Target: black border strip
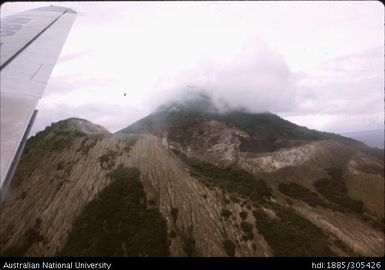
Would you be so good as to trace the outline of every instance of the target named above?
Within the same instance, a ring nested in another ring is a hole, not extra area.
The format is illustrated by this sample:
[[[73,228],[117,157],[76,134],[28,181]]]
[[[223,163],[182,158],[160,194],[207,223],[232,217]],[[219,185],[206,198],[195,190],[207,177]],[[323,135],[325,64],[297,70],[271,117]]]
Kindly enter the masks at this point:
[[[379,270],[384,269],[383,257],[290,257],[270,257],[266,258],[256,257],[247,258],[243,257],[239,258],[210,257],[197,257],[193,258],[181,257],[168,258],[164,257],[125,257],[44,257],[25,257],[21,258],[9,257],[1,257],[0,269],[10,269],[5,265],[10,266],[13,264],[29,263],[29,267],[12,267],[12,269],[104,269],[108,270],[139,269],[156,269],[211,270],[218,269],[222,270],[229,269],[239,270],[243,269],[252,270],[279,270],[292,269],[299,270],[303,269],[316,270],[320,269],[327,270]],[[58,267],[54,264],[70,264],[72,267]],[[44,267],[43,263],[53,264],[53,268]],[[31,267],[33,264],[39,264],[39,267]],[[82,265],[86,267],[78,267]]]

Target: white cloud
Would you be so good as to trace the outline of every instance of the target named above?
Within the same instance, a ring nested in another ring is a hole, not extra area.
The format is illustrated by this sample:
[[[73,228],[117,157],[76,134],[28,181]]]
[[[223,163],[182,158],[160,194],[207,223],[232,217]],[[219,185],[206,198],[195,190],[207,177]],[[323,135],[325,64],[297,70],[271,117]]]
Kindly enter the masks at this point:
[[[80,13],[76,20],[38,107],[40,111],[33,130],[38,130],[55,121],[71,116],[81,117],[106,126],[112,131],[119,130],[153,110],[156,106],[178,93],[180,86],[195,85],[206,88],[218,99],[222,98],[235,106],[242,106],[254,111],[269,110],[299,124],[330,131],[352,131],[372,128],[374,122],[377,128],[383,128],[383,65],[383,26],[384,9],[380,2],[369,1],[281,2],[226,1],[218,2],[60,2],[56,5],[72,7]],[[1,5],[1,17],[40,6],[52,4],[50,2],[20,2]]]

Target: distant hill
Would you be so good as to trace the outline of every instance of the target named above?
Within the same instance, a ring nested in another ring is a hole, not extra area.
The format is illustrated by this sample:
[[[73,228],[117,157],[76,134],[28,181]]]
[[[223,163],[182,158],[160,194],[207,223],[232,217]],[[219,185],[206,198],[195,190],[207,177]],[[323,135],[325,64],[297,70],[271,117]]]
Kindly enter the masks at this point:
[[[170,256],[214,257],[235,256],[239,257],[298,256],[384,256],[384,162],[377,157],[373,149],[354,139],[300,127],[269,112],[251,113],[239,109],[221,114],[206,95],[166,104],[150,115],[119,132],[112,134],[102,127],[85,120],[73,118],[54,123],[28,140],[7,196],[0,207],[0,256],[121,256],[125,257]]]
[[[384,149],[384,129],[378,129],[376,130],[370,130],[355,132],[342,133],[341,135],[353,138],[357,140],[359,140],[372,147],[376,147],[382,149]]]
[[[223,122],[236,127],[245,131],[261,144],[265,146],[279,140],[291,140],[314,141],[331,139],[337,141],[380,159],[384,159],[384,154],[382,150],[369,147],[359,140],[333,133],[318,131],[294,124],[270,112],[251,113],[241,109],[228,110],[223,112],[216,108],[210,97],[203,93],[189,94],[185,99],[169,103],[161,106],[151,114],[141,119],[116,133],[151,133],[157,135],[162,135],[170,129],[182,128],[193,123],[212,120]],[[273,150],[278,148],[273,146],[263,147],[267,150]]]

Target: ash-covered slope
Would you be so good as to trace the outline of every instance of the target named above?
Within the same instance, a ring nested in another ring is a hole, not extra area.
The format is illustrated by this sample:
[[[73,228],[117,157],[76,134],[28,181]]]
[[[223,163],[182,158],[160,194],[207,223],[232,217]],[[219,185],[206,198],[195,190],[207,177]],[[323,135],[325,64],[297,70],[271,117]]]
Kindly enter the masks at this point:
[[[255,248],[246,242],[241,242],[242,232],[236,222],[228,223],[221,214],[226,205],[222,191],[207,187],[189,174],[186,166],[171,151],[164,147],[160,139],[152,135],[98,134],[87,135],[75,129],[63,136],[68,120],[53,125],[30,140],[10,190],[9,196],[1,207],[1,255],[50,256],[54,255],[79,256],[83,255],[116,256],[226,256],[228,251],[230,255],[247,256],[259,256],[272,255],[271,250],[261,236],[255,235]],[[227,202],[229,210],[234,208],[234,213],[241,210],[235,205]],[[240,241],[236,248],[232,246],[233,241]],[[226,242],[227,252],[223,246]]]
[[[220,114],[207,102],[196,102],[194,106],[175,103],[163,108],[119,133],[111,134],[103,128],[81,119],[68,119],[54,124],[30,139],[10,188],[9,196],[1,206],[0,235],[0,255],[49,256],[55,255],[74,256],[356,256],[384,256],[384,186],[383,161],[356,149],[357,142],[346,139],[301,128],[269,113],[255,115],[239,112]]]

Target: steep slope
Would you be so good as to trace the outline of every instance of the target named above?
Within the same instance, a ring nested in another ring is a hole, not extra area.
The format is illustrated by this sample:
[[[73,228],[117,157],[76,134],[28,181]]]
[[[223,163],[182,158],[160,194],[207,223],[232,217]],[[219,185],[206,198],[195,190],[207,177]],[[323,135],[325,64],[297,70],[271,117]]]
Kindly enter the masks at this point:
[[[140,172],[140,178],[146,195],[144,203],[148,209],[158,209],[167,222],[169,228],[165,238],[169,238],[170,256],[225,256],[226,252],[223,247],[223,241],[241,241],[241,232],[235,222],[224,225],[221,220],[221,211],[224,207],[223,196],[220,191],[209,189],[190,176],[184,165],[175,158],[173,154],[164,147],[159,139],[150,135],[139,136],[94,134],[87,136],[81,133],[76,136],[55,140],[49,144],[56,150],[28,154],[23,159],[20,168],[30,168],[28,162],[33,160],[42,162],[34,165],[35,169],[18,171],[17,178],[12,184],[10,195],[1,207],[1,252],[5,255],[40,255],[51,256],[56,254],[77,255],[91,255],[93,251],[74,249],[78,244],[72,242],[82,219],[84,209],[90,209],[89,203],[94,204],[97,198],[102,198],[104,190],[111,187],[114,173],[121,167],[126,168],[136,167]],[[255,235],[255,249],[248,242],[241,242],[233,255],[246,256],[262,256],[271,254],[270,249],[261,236]],[[36,136],[32,142],[40,145],[52,132],[44,132],[42,137]],[[66,147],[59,152],[55,145],[63,140],[67,141]],[[93,232],[88,232],[96,243],[101,236]],[[234,216],[241,208],[236,205],[229,205],[230,209],[234,208]],[[115,254],[131,254],[125,250],[133,247],[126,247]],[[60,134],[64,131],[52,126]],[[157,255],[168,254],[168,251]],[[144,253],[135,255],[147,255]]]
[[[234,110],[228,109],[221,112],[215,105],[209,96],[201,93],[196,93],[195,95],[191,95],[184,100],[176,101],[166,105],[160,106],[155,112],[120,131],[123,133],[139,133],[148,132],[157,133],[175,127],[186,126],[203,121],[208,121],[213,120],[223,122],[243,130],[251,135],[254,135],[260,138],[269,138],[306,139],[310,140],[325,139],[333,137],[352,143],[360,143],[348,138],[329,133],[312,130],[298,126],[277,116],[269,112],[249,113],[241,109]]]
[[[276,116],[269,114],[254,116],[260,124],[252,132],[246,127],[224,119],[209,106],[198,102],[193,106],[188,114],[172,113],[179,105],[174,105],[141,121],[122,132],[111,134],[103,128],[81,119],[68,119],[54,124],[29,139],[6,201],[0,206],[0,255],[51,256],[55,255],[74,256],[357,256],[384,256],[384,250],[384,184],[383,161],[360,151],[348,144],[337,140],[311,137],[312,131],[297,130],[295,125],[287,129]],[[214,113],[216,119],[188,117],[198,111]],[[179,118],[170,122],[169,114]]]
[[[295,210],[295,213],[318,227],[336,243],[330,245],[337,254],[359,254],[367,256],[383,254],[383,224],[384,210],[383,197],[384,191],[383,166],[380,161],[366,157],[370,162],[365,165],[374,164],[378,166],[376,171],[369,174],[356,171],[355,179],[351,180],[351,163],[356,157],[352,155],[355,151],[341,144],[331,141],[319,141],[305,145],[283,149],[270,153],[257,154],[240,152],[236,144],[230,151],[221,144],[212,146],[213,151],[205,152],[195,152],[193,147],[187,147],[187,152],[180,148],[185,154],[180,154],[186,162],[198,168],[204,164],[235,166],[249,172],[258,178],[263,180],[272,188],[274,200],[279,206],[288,207]],[[285,213],[281,209],[276,210],[277,204],[262,204],[263,213],[269,213],[274,216],[271,211]],[[263,235],[267,237],[271,234],[273,242],[278,232],[286,231],[284,227],[277,226],[277,231],[262,231]],[[257,228],[274,229],[273,224],[263,224],[257,222]],[[254,197],[247,185],[244,191],[245,195]],[[289,239],[282,237],[278,244],[278,248]],[[365,182],[370,177],[373,185],[369,186]],[[168,142],[168,146],[174,148],[179,145]],[[344,243],[345,247],[341,252],[339,244]],[[365,186],[365,192],[359,189],[359,186]],[[333,171],[341,172],[335,177]],[[350,183],[356,180],[355,187]],[[332,166],[340,169],[330,170]],[[266,219],[259,214],[258,218]],[[236,182],[237,187],[242,183]]]
[[[99,169],[98,158],[105,148],[109,146],[105,139],[109,137],[109,132],[86,121],[70,119],[66,121],[61,121],[47,128],[42,132],[29,139],[6,200],[1,207],[1,246],[3,254],[18,255],[28,254],[33,255],[54,255],[65,239],[65,235],[72,224],[75,217],[86,203],[92,200],[96,194],[104,188],[109,182],[105,172]],[[90,134],[86,134],[79,131],[85,125]]]

